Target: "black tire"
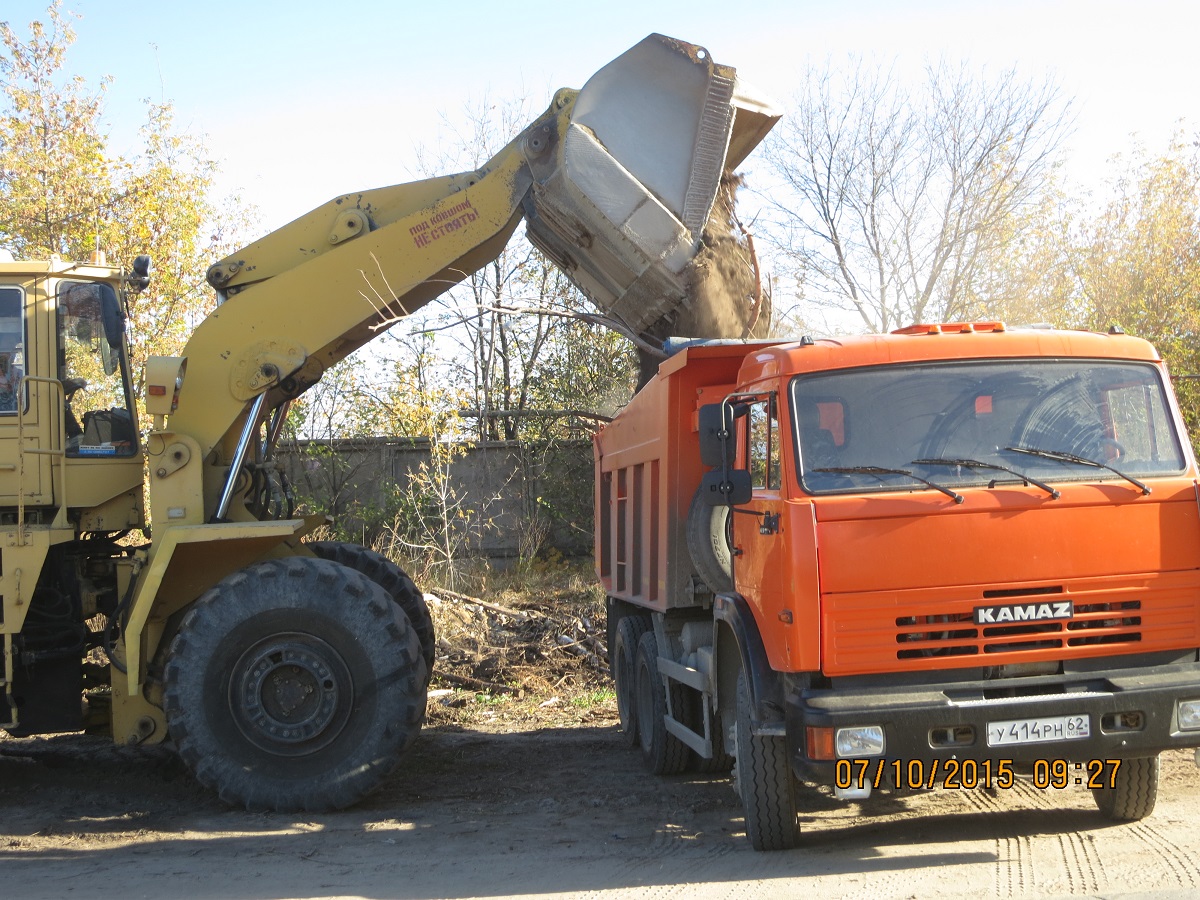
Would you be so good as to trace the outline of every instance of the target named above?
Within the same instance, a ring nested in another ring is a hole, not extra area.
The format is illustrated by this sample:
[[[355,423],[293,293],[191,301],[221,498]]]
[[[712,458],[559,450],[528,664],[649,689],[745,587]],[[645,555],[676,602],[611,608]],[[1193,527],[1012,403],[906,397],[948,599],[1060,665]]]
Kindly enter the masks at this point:
[[[636,683],[636,660],[637,650],[641,637],[651,629],[651,623],[648,617],[640,614],[631,614],[622,617],[618,622],[614,644],[611,667],[614,681],[620,725],[624,743],[631,748],[638,745],[638,721]]]
[[[714,593],[732,591],[732,555],[729,536],[731,509],[727,506],[709,506],[704,500],[702,492],[699,488],[694,495],[688,512],[685,529],[687,546],[696,571]]]
[[[1123,759],[1115,774],[1114,787],[1092,788],[1093,797],[1100,812],[1105,818],[1117,821],[1133,821],[1143,819],[1151,814],[1156,804],[1160,773],[1160,757],[1150,757]]]
[[[420,645],[427,672],[426,685],[432,674],[436,643],[435,631],[432,619],[422,593],[401,568],[380,554],[353,543],[327,541],[309,543],[305,545],[320,558],[334,561],[358,571],[383,588],[408,616]]]
[[[658,652],[656,636],[653,631],[647,631],[639,640],[636,657],[636,707],[638,719],[637,731],[638,741],[646,768],[655,775],[673,775],[685,771],[690,759],[689,748],[666,729],[665,721],[666,707],[666,686],[658,668]]]
[[[792,849],[797,846],[799,834],[795,796],[795,782],[790,767],[785,738],[755,735],[750,731],[751,716],[749,692],[745,672],[740,672],[736,692],[736,739],[734,772],[737,789],[743,804],[747,837],[755,850],[768,851]]]
[[[380,586],[352,569],[327,560],[295,557],[259,563],[225,578],[196,601],[170,644],[166,666],[164,706],[169,730],[181,757],[200,782],[215,790],[224,801],[251,809],[286,811],[340,808],[353,804],[379,786],[420,731],[425,709],[425,666],[410,621]]]

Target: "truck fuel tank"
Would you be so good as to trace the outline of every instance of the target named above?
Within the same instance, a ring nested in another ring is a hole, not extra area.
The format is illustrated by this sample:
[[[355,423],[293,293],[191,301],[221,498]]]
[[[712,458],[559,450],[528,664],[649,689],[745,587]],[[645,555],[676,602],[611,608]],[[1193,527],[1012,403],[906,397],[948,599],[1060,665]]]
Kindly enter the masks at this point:
[[[702,232],[713,213],[723,174],[740,164],[779,119],[781,112],[738,80],[734,68],[716,63],[704,48],[654,33],[598,71],[578,93],[568,122],[552,146],[525,149],[536,184],[524,202],[528,234],[602,310],[636,334],[651,332],[689,302],[686,269],[700,249]]]

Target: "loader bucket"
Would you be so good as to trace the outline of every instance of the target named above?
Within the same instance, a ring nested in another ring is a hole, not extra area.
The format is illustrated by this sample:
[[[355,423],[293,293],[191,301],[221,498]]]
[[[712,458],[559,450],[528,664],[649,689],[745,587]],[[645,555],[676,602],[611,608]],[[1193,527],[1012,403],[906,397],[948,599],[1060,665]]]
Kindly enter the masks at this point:
[[[578,93],[567,128],[549,159],[530,160],[536,184],[526,200],[527,232],[532,242],[549,255],[602,310],[638,335],[673,317],[688,302],[685,270],[700,248],[701,235],[711,215],[723,173],[739,165],[780,118],[775,106],[740,84],[732,67],[716,64],[705,49],[654,33],[597,72]]]

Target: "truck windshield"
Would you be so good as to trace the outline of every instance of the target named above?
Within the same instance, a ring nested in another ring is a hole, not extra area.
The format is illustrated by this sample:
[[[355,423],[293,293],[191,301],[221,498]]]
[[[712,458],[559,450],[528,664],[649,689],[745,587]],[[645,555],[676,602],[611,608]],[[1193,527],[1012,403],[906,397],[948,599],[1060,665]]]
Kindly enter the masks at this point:
[[[871,367],[795,377],[791,385],[792,417],[798,431],[798,469],[804,489],[813,494],[929,489],[911,474],[953,489],[967,486],[1057,482],[1171,475],[1183,472],[1185,461],[1157,368],[1150,365],[1121,361],[1019,359],[1002,361],[947,362]],[[1079,464],[1088,459],[1099,465]]]

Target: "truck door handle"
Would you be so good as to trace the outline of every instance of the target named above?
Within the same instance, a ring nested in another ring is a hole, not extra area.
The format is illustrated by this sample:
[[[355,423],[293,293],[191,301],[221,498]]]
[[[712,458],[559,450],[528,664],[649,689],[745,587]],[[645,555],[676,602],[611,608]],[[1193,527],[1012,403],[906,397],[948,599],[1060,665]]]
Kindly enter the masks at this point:
[[[760,520],[759,533],[762,535],[771,535],[777,533],[779,529],[780,517],[779,513],[764,512]]]

